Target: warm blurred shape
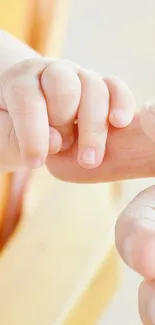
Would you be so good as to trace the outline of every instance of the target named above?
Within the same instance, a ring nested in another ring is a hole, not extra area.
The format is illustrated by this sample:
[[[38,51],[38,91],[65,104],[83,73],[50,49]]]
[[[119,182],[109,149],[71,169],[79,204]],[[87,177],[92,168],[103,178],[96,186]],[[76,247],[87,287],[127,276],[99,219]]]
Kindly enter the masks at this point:
[[[43,0],[36,0],[30,1],[22,0],[18,1],[6,0],[7,1],[0,0],[0,6],[1,10],[0,19],[0,28],[1,28],[11,33],[20,39],[27,42],[34,49],[42,54],[45,52],[46,44],[48,37],[49,28],[52,17],[52,11],[55,1],[49,0],[41,1]],[[10,174],[2,174],[0,177],[0,251],[2,249],[16,229],[22,213],[22,203],[27,182],[30,176],[29,171],[22,171]]]
[[[60,49],[62,42],[62,36],[64,33],[64,27],[67,17],[64,13],[65,9],[67,12],[67,5],[69,1],[51,0],[14,0],[14,2],[11,0],[0,0],[0,28],[4,29],[27,43],[31,47],[43,55],[46,54],[47,49],[47,45],[50,41],[50,54],[54,54],[54,48],[55,50],[55,54],[60,53]],[[24,193],[25,183],[28,177],[28,173],[24,171],[17,173],[1,175],[1,188],[0,199],[1,203],[0,216],[0,251],[16,228],[17,224],[20,219],[22,208],[22,200]]]
[[[21,216],[22,212],[22,206],[24,194],[28,180],[29,180],[29,172],[27,171],[22,171],[10,174],[2,175],[0,179],[1,184],[0,189],[1,187],[0,200],[0,208],[1,206],[0,213],[0,250],[2,250],[12,234],[13,234],[17,226]]]
[[[52,19],[53,17],[54,9],[57,0],[35,0],[30,2],[28,10],[28,15],[27,19],[28,27],[26,31],[27,35],[26,36],[26,42],[35,50],[42,54],[45,54],[47,41],[49,37],[49,26],[51,26]]]
[[[71,0],[34,0],[29,2],[29,4],[26,19],[25,38],[26,42],[34,49],[40,53],[44,55],[55,56],[53,57],[59,56],[62,51],[63,38],[64,38],[67,25],[68,18],[68,14],[69,10],[68,11],[69,4]]]

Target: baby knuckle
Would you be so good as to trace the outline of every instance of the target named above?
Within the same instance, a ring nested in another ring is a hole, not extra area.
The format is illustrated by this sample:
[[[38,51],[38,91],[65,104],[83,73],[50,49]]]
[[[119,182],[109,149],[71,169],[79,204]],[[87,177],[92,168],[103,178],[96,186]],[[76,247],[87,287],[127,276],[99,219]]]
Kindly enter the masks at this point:
[[[22,77],[20,77],[9,81],[6,83],[5,84],[3,90],[4,98],[6,102],[7,106],[9,106],[9,110],[10,114],[15,116],[22,115],[30,114],[32,111],[32,102],[33,98],[30,90],[29,87],[27,87],[26,79]]]
[[[16,78],[12,80],[5,84],[5,91],[7,92],[14,93],[14,95],[18,94],[23,95],[24,92],[23,81],[21,78]]]
[[[78,92],[79,94],[80,85],[80,81],[76,73],[70,68],[65,65],[60,64],[53,64],[46,68],[42,75],[42,81],[44,86],[47,87],[52,85],[53,92],[57,94],[66,94],[71,96],[73,93],[73,95]]]
[[[15,78],[15,79],[9,82],[5,85],[4,92],[4,96],[7,98],[6,101],[12,107],[11,109],[12,113],[19,115],[20,114],[24,114],[29,112],[31,106],[30,103],[32,100],[30,93],[29,95],[25,86],[25,80],[22,78]],[[12,105],[11,105],[11,101],[12,101]]]

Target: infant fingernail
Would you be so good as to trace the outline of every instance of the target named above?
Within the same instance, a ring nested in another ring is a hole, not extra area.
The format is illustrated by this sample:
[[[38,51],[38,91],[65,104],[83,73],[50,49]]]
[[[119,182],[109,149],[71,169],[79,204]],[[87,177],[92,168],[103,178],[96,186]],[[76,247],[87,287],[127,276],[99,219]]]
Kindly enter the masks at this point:
[[[42,166],[42,162],[40,158],[31,158],[27,160],[27,167],[32,169],[36,169],[41,167]]]
[[[109,120],[112,125],[116,127],[125,127],[131,123],[133,117],[130,113],[126,111],[126,113],[123,109],[115,108],[117,109],[112,109],[114,110],[110,113]]]
[[[83,163],[94,165],[96,160],[96,157],[95,150],[91,148],[86,148],[83,152],[81,156],[81,161],[85,162]]]

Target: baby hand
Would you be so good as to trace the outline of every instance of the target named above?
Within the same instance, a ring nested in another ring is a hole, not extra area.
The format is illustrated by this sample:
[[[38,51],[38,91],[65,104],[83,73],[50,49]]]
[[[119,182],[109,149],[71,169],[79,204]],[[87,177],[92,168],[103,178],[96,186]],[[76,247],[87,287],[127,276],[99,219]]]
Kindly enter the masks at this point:
[[[75,141],[78,140],[78,148],[77,159],[79,164],[85,168],[97,168],[102,162],[105,154],[106,142],[108,135],[109,123],[118,129],[129,125],[133,118],[135,105],[132,93],[125,83],[117,78],[108,78],[104,79],[96,73],[82,68],[75,64],[64,60],[53,60],[41,58],[42,59],[29,60],[18,63],[7,70],[0,78],[0,166],[1,170],[13,171],[20,167],[25,166],[33,169],[41,166],[45,163],[48,156],[63,151],[69,150]]]

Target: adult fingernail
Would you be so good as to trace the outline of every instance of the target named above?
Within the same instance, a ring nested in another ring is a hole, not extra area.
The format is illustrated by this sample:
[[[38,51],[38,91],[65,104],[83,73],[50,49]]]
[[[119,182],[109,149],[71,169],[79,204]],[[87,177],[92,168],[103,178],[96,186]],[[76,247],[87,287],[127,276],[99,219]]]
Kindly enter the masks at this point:
[[[96,161],[96,157],[95,150],[91,148],[87,148],[82,152],[81,159],[80,159],[83,163],[87,164],[94,165]]]

